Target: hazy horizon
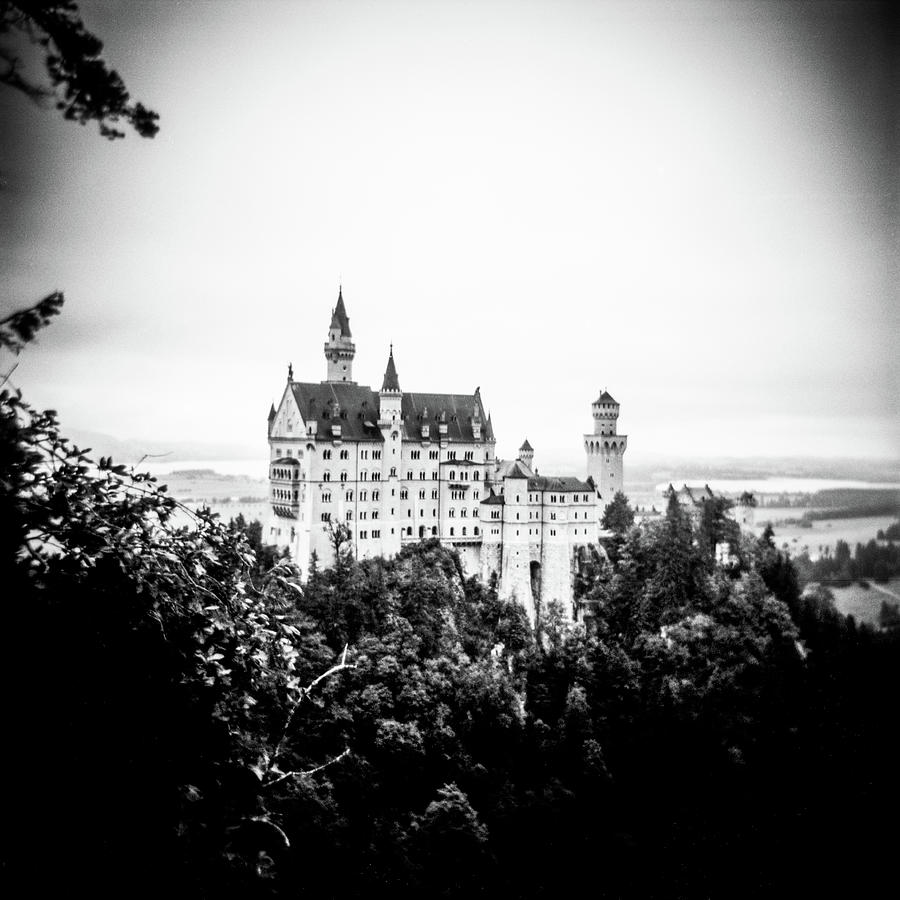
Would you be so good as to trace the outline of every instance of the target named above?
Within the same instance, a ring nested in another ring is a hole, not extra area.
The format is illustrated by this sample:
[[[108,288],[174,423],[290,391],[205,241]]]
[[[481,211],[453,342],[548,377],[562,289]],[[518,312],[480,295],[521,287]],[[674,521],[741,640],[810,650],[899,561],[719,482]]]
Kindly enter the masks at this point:
[[[108,142],[9,91],[0,93],[0,166],[6,183],[0,191],[0,313],[29,305],[58,287],[68,298],[62,314],[21,357],[12,381],[35,406],[59,409],[63,426],[127,439],[265,445],[265,414],[283,390],[288,361],[299,381],[325,378],[322,346],[340,281],[357,347],[354,378],[378,389],[391,341],[404,390],[480,393],[492,413],[500,456],[510,457],[526,436],[544,459],[581,458],[581,435],[591,429],[590,403],[604,387],[621,403],[620,431],[630,436],[626,464],[647,459],[794,458],[892,460],[900,458],[897,273],[897,64],[889,33],[888,3],[267,3],[79,3],[133,97],[161,113],[156,139]]]

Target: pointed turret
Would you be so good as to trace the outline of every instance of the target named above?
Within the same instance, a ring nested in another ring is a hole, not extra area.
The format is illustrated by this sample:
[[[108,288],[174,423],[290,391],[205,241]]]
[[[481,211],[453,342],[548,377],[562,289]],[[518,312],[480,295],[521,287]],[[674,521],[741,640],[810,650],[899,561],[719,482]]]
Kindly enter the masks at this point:
[[[392,343],[390,346],[389,356],[384,376],[381,392],[400,392],[399,380],[394,360],[392,348]]]
[[[327,362],[327,382],[339,382],[354,383],[352,379],[352,364],[355,354],[355,346],[352,341],[350,328],[342,293],[342,288],[339,288],[339,295],[337,303],[332,312],[331,323],[329,327],[328,339],[323,347]]]
[[[331,329],[338,329],[338,334],[349,339],[352,335],[349,324],[349,318],[347,315],[342,295],[342,286],[340,286],[338,299],[332,315]]]
[[[270,436],[271,434],[273,424],[276,417],[276,411],[273,402],[270,406],[270,410],[268,416],[268,432]]]
[[[389,352],[389,356],[379,397],[379,420],[382,427],[398,422],[401,416],[402,394],[393,355],[393,348],[391,343]]]
[[[533,447],[530,444],[527,437],[519,449],[518,456],[518,460],[520,461],[530,468],[532,468],[534,453]]]

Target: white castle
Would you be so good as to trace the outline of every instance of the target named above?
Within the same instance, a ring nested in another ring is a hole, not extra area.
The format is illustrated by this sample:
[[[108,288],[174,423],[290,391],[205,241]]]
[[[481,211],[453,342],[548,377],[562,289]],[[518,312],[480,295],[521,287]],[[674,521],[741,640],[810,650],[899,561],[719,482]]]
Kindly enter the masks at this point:
[[[286,548],[305,573],[313,551],[324,566],[332,562],[332,523],[346,523],[356,558],[394,555],[406,544],[434,538],[458,550],[467,574],[476,574],[486,581],[496,572],[501,597],[521,602],[533,622],[539,607],[557,599],[573,615],[573,580],[578,550],[596,541],[603,510],[623,484],[623,459],[628,437],[616,433],[619,404],[604,390],[592,405],[593,432],[584,436],[586,478],[540,476],[532,467],[534,452],[526,438],[515,461],[497,460],[491,416],[486,414],[479,387],[472,393],[421,393],[402,390],[391,347],[380,392],[354,382],[352,369],[355,349],[343,298],[340,290],[324,347],[328,377],[322,382],[295,382],[291,365],[279,407],[272,406],[268,418],[270,509],[264,532],[265,541]]]

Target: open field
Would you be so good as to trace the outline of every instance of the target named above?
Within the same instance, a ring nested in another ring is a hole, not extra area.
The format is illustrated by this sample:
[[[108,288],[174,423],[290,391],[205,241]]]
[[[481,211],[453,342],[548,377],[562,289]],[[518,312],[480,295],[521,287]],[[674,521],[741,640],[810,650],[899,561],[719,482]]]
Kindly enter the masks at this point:
[[[900,577],[894,577],[886,584],[880,585],[868,579],[869,587],[865,588],[857,583],[841,588],[829,587],[835,598],[835,604],[838,610],[845,615],[853,615],[857,622],[864,622],[877,627],[879,612],[883,601],[900,605]]]
[[[799,519],[802,515],[803,509],[773,508],[756,509],[753,532],[760,536],[767,522],[773,522],[776,546],[787,544],[791,553],[796,555],[806,550],[811,559],[817,559],[827,546],[833,549],[838,540],[845,540],[853,551],[857,543],[865,543],[875,538],[878,530],[887,528],[897,517],[888,515],[846,519],[825,519],[812,521],[809,528],[794,524],[775,524],[780,520],[792,518]]]

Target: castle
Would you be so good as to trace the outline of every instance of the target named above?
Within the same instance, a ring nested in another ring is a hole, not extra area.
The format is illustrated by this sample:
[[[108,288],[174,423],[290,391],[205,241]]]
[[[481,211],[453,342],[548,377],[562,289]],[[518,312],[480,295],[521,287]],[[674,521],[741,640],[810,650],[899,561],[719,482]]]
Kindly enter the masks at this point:
[[[594,431],[584,436],[586,478],[540,476],[533,467],[534,451],[526,438],[515,460],[497,460],[492,422],[477,387],[473,393],[421,393],[402,390],[391,346],[380,391],[353,381],[354,344],[343,297],[340,290],[324,347],[328,375],[323,382],[294,382],[292,365],[278,408],[272,405],[268,418],[270,509],[263,535],[266,541],[286,548],[305,572],[313,551],[324,566],[332,562],[332,523],[345,523],[357,558],[394,555],[406,544],[434,537],[459,551],[465,571],[487,580],[496,572],[501,596],[521,602],[534,622],[539,607],[557,599],[574,616],[573,583],[577,550],[596,541],[603,510],[623,484],[623,457],[628,437],[616,433],[619,404],[604,390],[591,406]]]

